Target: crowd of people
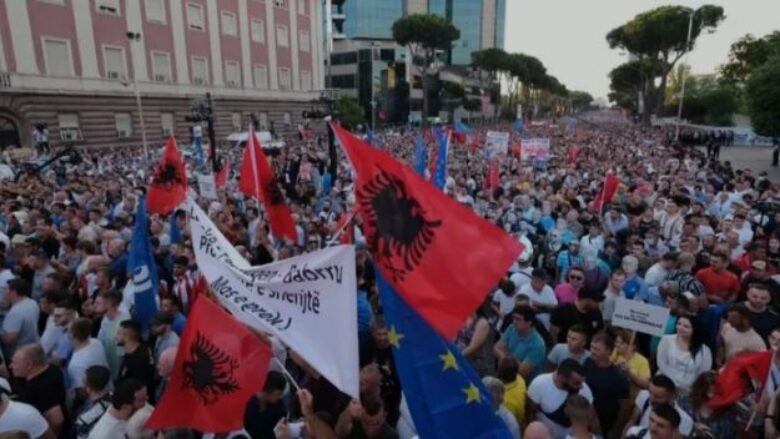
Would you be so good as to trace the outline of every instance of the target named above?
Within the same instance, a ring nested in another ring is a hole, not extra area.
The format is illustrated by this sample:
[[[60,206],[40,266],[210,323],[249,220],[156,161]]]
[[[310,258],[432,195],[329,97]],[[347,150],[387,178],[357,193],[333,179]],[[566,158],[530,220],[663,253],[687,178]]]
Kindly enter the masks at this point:
[[[768,177],[722,163],[693,147],[670,142],[667,131],[636,126],[611,113],[597,113],[572,124],[529,124],[521,136],[551,138],[551,155],[545,161],[525,162],[511,150],[501,159],[499,186],[488,184],[488,161],[480,146],[487,130],[514,131],[512,125],[499,123],[473,128],[477,141],[450,145],[445,193],[524,242],[526,249],[462,328],[455,341],[489,390],[496,412],[516,438],[731,438],[746,434],[777,438],[780,353],[775,356],[764,387],[733,406],[714,412],[707,406],[718,370],[741,353],[780,348],[780,214],[777,187]],[[151,215],[149,229],[160,279],[159,312],[146,335],[128,305],[128,257],[136,205],[145,191],[156,159],[129,149],[91,156],[86,151],[79,163],[56,162],[40,172],[0,185],[0,437],[65,438],[214,437],[182,428],[152,433],[143,426],[168,384],[198,275],[184,211],[167,218]],[[262,205],[235,189],[242,150],[219,149],[220,160],[234,168],[218,200],[198,199],[220,230],[254,266],[338,243],[346,218],[356,234],[361,400],[351,400],[284,346],[274,345],[275,358],[291,372],[302,389],[298,393],[274,362],[261,392],[247,401],[243,431],[215,437],[287,438],[413,438],[417,434],[405,400],[422,396],[405,395],[394,364],[392,349],[358,217],[353,217],[354,177],[343,153],[331,167],[326,135],[288,140],[272,163],[292,210],[299,238],[286,242],[271,236]],[[611,325],[618,297],[670,308],[663,337],[650,337]],[[409,165],[414,161],[415,129],[375,132],[373,143]],[[609,203],[597,203],[608,171],[621,183]],[[171,239],[172,221],[183,232],[183,239]],[[194,156],[188,155],[187,168],[195,169]]]

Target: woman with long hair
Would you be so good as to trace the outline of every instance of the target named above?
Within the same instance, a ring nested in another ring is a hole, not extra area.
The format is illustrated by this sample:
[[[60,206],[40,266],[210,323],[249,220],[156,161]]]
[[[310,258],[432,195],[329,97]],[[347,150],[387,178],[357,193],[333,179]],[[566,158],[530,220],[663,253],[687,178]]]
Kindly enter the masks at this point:
[[[679,315],[676,327],[676,333],[663,336],[659,344],[657,355],[658,372],[667,376],[676,384],[678,391],[678,395],[683,396],[689,392],[693,383],[700,374],[712,369],[712,355],[710,349],[703,342],[702,331],[696,319],[689,315]]]

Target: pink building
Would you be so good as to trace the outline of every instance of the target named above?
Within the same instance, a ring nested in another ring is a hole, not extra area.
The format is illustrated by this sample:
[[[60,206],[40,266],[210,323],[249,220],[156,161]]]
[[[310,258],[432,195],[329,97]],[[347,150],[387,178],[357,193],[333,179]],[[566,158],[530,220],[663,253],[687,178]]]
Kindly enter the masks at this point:
[[[193,100],[210,92],[213,97],[218,141],[232,132],[245,130],[253,115],[267,128],[273,127],[278,131],[294,130],[302,113],[324,87],[322,12],[322,0],[0,0],[0,146],[28,144],[34,124],[47,123],[52,143],[71,141],[84,146],[103,146],[141,143],[141,125],[135,91],[141,95],[144,126],[149,143],[160,143],[170,132],[187,141],[190,124],[186,120]]]

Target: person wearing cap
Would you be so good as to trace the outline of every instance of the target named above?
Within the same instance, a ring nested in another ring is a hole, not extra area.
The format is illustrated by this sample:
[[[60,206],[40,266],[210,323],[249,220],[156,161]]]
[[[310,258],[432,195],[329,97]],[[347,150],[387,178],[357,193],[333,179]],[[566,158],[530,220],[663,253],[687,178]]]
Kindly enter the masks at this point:
[[[178,346],[180,341],[179,336],[173,331],[172,327],[173,319],[171,315],[162,312],[153,318],[150,324],[151,332],[157,337],[154,348],[154,357],[155,361],[158,361],[161,353],[170,347]]]
[[[0,377],[0,434],[21,432],[27,434],[30,438],[41,439],[55,439],[56,437],[50,428],[45,418],[32,406],[22,402],[11,400],[10,396],[12,393],[10,384],[6,379]]]
[[[30,286],[25,280],[16,278],[7,282],[6,297],[11,306],[2,323],[2,332],[0,332],[0,341],[3,347],[5,358],[11,358],[18,346],[37,342],[39,338],[37,328],[40,312],[39,305],[30,298]]]
[[[523,285],[520,289],[518,294],[525,295],[529,298],[531,306],[536,313],[536,317],[549,329],[550,323],[550,312],[556,308],[558,301],[552,288],[547,283],[547,276],[544,268],[537,268],[532,271],[531,281]]]

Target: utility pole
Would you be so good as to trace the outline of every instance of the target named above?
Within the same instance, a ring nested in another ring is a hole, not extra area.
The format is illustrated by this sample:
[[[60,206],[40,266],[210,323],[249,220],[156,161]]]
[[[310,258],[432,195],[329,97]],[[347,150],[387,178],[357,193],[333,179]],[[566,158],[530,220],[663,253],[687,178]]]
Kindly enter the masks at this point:
[[[692,29],[695,10],[692,10],[689,16],[689,20],[687,36],[686,49],[685,62],[681,71],[682,76],[678,108],[677,120],[675,134],[675,141],[679,141],[680,129],[683,107],[686,83],[687,77],[685,69],[689,64],[688,60],[691,48]]]
[[[217,158],[217,149],[214,125],[214,117],[213,104],[211,94],[207,92],[205,98],[194,101],[192,105],[192,115],[185,117],[185,120],[189,122],[206,122],[210,146],[210,152],[213,173],[215,174],[219,171],[219,166]]]

